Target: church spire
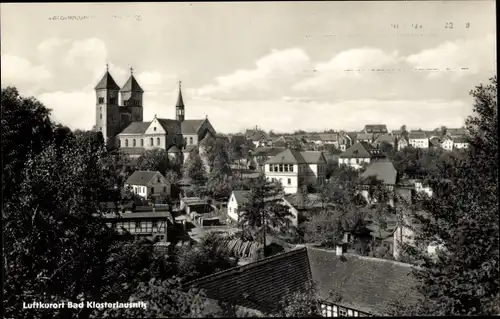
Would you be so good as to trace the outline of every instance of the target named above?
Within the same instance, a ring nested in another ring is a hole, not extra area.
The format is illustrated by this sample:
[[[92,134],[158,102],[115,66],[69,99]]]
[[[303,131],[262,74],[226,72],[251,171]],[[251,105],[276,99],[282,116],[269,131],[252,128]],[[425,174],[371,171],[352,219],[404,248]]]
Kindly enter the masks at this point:
[[[176,120],[181,122],[184,121],[185,117],[185,112],[184,114],[185,108],[183,100],[181,87],[182,83],[182,81],[180,81],[178,82],[179,86],[179,92],[177,101],[176,106]]]
[[[110,65],[106,64],[106,71],[103,77],[96,86],[94,90],[118,90],[120,89],[113,78],[109,72],[109,66]]]

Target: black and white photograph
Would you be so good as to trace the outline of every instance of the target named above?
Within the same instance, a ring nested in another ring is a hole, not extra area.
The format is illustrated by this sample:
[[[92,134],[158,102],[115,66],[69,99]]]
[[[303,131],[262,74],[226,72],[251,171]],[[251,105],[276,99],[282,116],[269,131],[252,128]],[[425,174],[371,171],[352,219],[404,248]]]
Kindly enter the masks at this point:
[[[1,43],[1,123],[3,282],[3,318],[47,319],[150,318],[500,316],[500,272],[498,186],[497,47],[496,2],[492,0],[461,1],[283,1],[0,3]]]

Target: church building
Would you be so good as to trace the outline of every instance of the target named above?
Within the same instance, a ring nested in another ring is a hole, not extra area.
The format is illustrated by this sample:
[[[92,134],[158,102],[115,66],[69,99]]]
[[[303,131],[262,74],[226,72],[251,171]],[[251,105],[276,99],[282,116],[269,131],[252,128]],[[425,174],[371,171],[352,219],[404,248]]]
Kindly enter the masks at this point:
[[[108,145],[117,146],[131,157],[138,157],[148,150],[156,148],[161,148],[167,151],[170,158],[177,161],[184,162],[194,148],[198,148],[202,140],[215,137],[216,133],[208,118],[202,119],[185,119],[185,108],[181,88],[181,84],[179,80],[179,92],[177,102],[175,106],[175,119],[160,118],[155,115],[153,119],[147,122],[143,122],[143,90],[133,75],[133,71],[131,67],[131,74],[125,85],[121,88],[116,84],[107,67],[105,74],[96,87],[96,129],[102,132],[104,139]]]

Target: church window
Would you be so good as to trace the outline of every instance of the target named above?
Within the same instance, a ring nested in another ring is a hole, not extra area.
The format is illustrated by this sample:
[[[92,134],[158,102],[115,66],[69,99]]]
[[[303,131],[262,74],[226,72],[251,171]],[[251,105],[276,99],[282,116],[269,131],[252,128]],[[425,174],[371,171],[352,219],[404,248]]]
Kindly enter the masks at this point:
[[[157,138],[157,144],[159,147],[160,143],[160,138]]]
[[[154,144],[154,139],[152,138],[150,138],[150,145],[153,146]]]
[[[144,145],[144,141],[142,138],[140,141],[140,146],[143,147]]]
[[[100,115],[100,119],[102,119],[102,112]]]
[[[100,104],[104,104],[104,97],[99,97],[98,100],[99,105]]]
[[[189,140],[189,144],[192,145],[193,143],[193,137],[190,137]]]
[[[128,139],[125,139],[125,147],[128,147]]]
[[[155,131],[158,129],[155,127],[152,129]]]
[[[118,147],[122,146],[121,145],[121,140],[118,139]]]
[[[110,100],[110,104],[116,104],[116,97],[110,97],[109,102]]]
[[[136,147],[136,139],[133,139],[133,147]]]

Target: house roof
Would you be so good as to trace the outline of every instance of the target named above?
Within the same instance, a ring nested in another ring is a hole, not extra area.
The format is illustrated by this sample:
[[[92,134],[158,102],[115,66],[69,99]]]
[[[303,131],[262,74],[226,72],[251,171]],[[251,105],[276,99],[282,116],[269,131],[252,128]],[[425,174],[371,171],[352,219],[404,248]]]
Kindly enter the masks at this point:
[[[392,163],[388,160],[378,160],[370,163],[367,167],[365,171],[361,175],[362,179],[371,176],[376,176],[380,180],[384,181],[384,184],[391,185],[395,185],[397,178],[397,171]]]
[[[287,296],[292,293],[302,290],[311,279],[311,272],[307,250],[304,248],[281,253],[264,259],[207,276],[186,284],[186,289],[193,286],[204,290],[208,298],[230,302],[245,307],[258,310],[267,313],[278,310],[279,304],[283,297]]]
[[[411,131],[408,136],[410,140],[411,139],[424,139],[428,138],[426,132],[422,131]]]
[[[273,147],[274,148],[260,147],[252,151],[252,154],[255,156],[274,156],[285,150],[285,148]]]
[[[95,89],[96,90],[105,89],[118,90],[120,89],[111,75],[107,70],[103,77],[96,86]]]
[[[179,84],[179,92],[177,101],[176,106],[177,107],[179,107],[184,108],[184,104],[182,94],[180,83]]]
[[[148,127],[150,126],[151,122],[133,122],[129,124],[120,134],[141,134],[145,133]]]
[[[356,135],[356,139],[359,140],[372,140],[373,136],[373,134],[369,133],[359,133]]]
[[[441,143],[442,142],[439,137],[431,137],[433,138],[429,139],[429,143],[434,146],[439,146]]]
[[[126,184],[134,185],[147,186],[150,181],[158,174],[162,177],[164,176],[159,172],[157,171],[136,171],[126,180]]]
[[[408,143],[408,139],[406,137],[402,136],[400,136],[397,140],[398,144],[400,141],[403,141],[407,143]]]
[[[130,155],[140,155],[144,154],[145,150],[145,148],[143,147],[120,147],[120,150],[124,152],[125,154]]]
[[[193,119],[191,120],[185,120],[181,122],[181,130],[182,134],[197,134],[199,130],[203,123],[206,119]]]
[[[268,164],[301,164],[305,163],[305,161],[301,153],[301,152],[294,150],[288,149],[284,150],[267,161]]]
[[[247,129],[245,133],[246,138],[250,139],[253,141],[258,141],[262,139],[266,139],[268,138],[266,133],[264,131],[260,130],[253,130]]]
[[[362,141],[354,144],[350,147],[343,153],[339,156],[342,158],[370,158],[378,155],[378,150],[377,150],[367,142]]]
[[[318,134],[320,140],[323,141],[338,141],[339,137],[339,134],[337,133],[322,133]]]
[[[181,153],[181,152],[177,146],[173,145],[168,149],[168,153]]]
[[[181,133],[181,123],[178,121],[173,119],[169,119],[157,118],[157,119],[160,124],[164,128],[166,132],[171,133]]]
[[[319,151],[304,151],[299,153],[301,154],[306,164],[315,164],[319,162],[323,158],[326,163],[326,159],[323,156],[323,152]]]
[[[388,306],[393,302],[401,301],[410,305],[418,302],[419,295],[413,287],[419,282],[411,275],[411,266],[404,263],[349,254],[344,254],[343,258],[336,255],[335,251],[328,251],[320,249],[308,248],[308,254],[313,278],[318,284],[319,294],[322,299],[374,315],[387,315]],[[336,293],[342,297],[340,301],[335,300],[330,296],[330,292]]]
[[[365,125],[365,131],[368,133],[384,133],[388,132],[387,126],[383,124],[373,124],[369,125]]]
[[[250,193],[250,191],[246,190],[234,190],[233,193],[235,197],[236,201],[238,205],[245,205],[248,201],[248,197],[247,197]]]
[[[385,142],[390,143],[394,143],[395,141],[395,136],[393,135],[388,134],[384,134],[379,136],[378,136],[375,142],[380,143]]]
[[[148,218],[151,219],[155,218],[162,219],[170,219],[171,217],[171,213],[167,211],[157,211],[153,212],[152,211],[148,212],[144,212],[126,213],[114,213],[104,214],[105,219],[116,219],[120,218],[125,219],[144,219]]]
[[[468,141],[466,137],[464,136],[456,136],[458,137],[454,137],[453,140],[454,143],[468,143]]]
[[[142,89],[133,75],[131,75],[127,81],[121,89],[122,92],[135,92],[144,93],[143,89]]]

